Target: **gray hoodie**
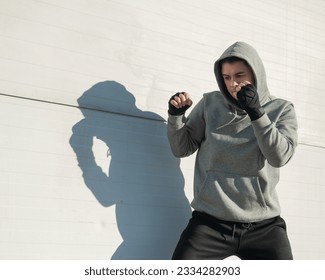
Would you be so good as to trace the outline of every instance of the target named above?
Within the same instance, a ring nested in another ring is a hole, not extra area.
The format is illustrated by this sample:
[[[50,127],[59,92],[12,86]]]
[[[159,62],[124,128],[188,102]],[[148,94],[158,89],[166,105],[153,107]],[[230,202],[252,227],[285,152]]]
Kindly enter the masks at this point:
[[[256,222],[280,215],[280,207],[278,197],[275,188],[279,180],[279,168],[287,163],[293,155],[297,142],[297,121],[293,105],[288,101],[271,96],[267,87],[266,76],[263,64],[255,49],[243,42],[237,42],[228,48],[215,63],[215,74],[220,90],[204,94],[203,97],[193,109],[187,118],[183,115],[179,116],[169,115],[167,130],[169,140],[172,151],[176,157],[185,157],[197,152],[194,175],[194,197],[191,204],[194,209],[211,215],[222,220],[238,222]],[[252,122],[249,117],[236,103],[229,94],[223,81],[220,62],[224,58],[234,56],[244,59],[252,69],[255,76],[255,83],[261,104],[267,114]]]

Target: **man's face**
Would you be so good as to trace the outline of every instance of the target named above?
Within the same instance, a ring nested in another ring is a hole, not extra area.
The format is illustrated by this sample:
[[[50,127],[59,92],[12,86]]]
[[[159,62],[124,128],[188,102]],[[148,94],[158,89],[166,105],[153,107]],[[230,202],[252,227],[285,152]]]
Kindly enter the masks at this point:
[[[234,62],[224,62],[221,69],[223,78],[228,91],[231,95],[233,98],[237,100],[237,93],[241,88],[242,87],[248,84],[254,84],[254,76],[252,71],[250,67],[243,61],[236,61]]]

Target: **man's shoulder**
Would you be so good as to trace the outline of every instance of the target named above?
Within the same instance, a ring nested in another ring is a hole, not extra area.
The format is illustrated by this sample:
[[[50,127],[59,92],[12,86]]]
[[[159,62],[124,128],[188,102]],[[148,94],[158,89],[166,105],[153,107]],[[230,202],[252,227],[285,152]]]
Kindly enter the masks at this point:
[[[263,106],[265,110],[268,114],[270,118],[270,119],[277,118],[276,116],[285,115],[289,115],[287,114],[294,115],[295,115],[295,111],[294,106],[292,102],[285,99],[272,97],[274,98],[270,98],[269,102],[266,103],[265,106]]]
[[[284,107],[289,106],[294,104],[290,101],[282,98],[279,98],[274,96],[270,96],[269,100],[270,101],[266,103],[266,105],[278,107],[279,106],[286,106]]]
[[[203,94],[203,98],[207,100],[213,100],[211,99],[219,100],[223,99],[223,96],[221,92],[219,91],[210,91],[212,92],[208,92]]]

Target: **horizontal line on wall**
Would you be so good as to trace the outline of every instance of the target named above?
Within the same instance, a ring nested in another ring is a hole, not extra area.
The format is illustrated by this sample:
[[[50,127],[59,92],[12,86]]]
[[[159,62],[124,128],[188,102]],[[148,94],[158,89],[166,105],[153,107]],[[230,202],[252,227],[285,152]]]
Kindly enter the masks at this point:
[[[311,147],[325,149],[325,146],[318,145],[314,144],[302,143],[298,142],[299,146],[300,145]]]
[[[163,119],[153,118],[124,113],[123,113],[101,109],[88,107],[73,105],[64,103],[45,100],[37,99],[36,98],[24,97],[16,95],[3,93],[0,93],[0,96],[4,96],[13,98],[22,99],[30,101],[40,102],[45,103],[62,106],[80,109],[92,110],[93,111],[108,113],[124,116],[137,118],[160,122],[167,122]],[[311,144],[300,142],[297,143],[300,145],[317,148],[325,149],[325,146],[318,145],[314,144]]]
[[[117,115],[125,116],[130,117],[141,119],[149,120],[159,122],[165,122],[167,121],[162,118],[153,118],[132,114],[130,114],[113,111],[96,108],[74,105],[58,102],[33,98],[20,96],[12,94],[8,94],[0,92],[0,96],[4,96],[14,98],[26,100],[31,101],[40,102],[55,105],[63,106],[73,108],[90,110],[100,112],[109,113]]]

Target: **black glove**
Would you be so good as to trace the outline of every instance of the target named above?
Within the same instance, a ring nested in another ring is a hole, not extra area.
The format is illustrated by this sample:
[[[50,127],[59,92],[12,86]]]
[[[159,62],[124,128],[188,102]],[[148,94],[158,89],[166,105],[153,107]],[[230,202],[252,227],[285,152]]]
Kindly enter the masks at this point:
[[[241,89],[237,94],[238,102],[241,108],[245,110],[249,116],[252,122],[253,121],[259,119],[265,112],[263,108],[260,104],[258,94],[255,87],[251,84],[249,84],[245,86],[241,88]]]
[[[181,95],[179,94],[184,94],[181,92],[179,92],[177,93],[171,97],[168,103],[169,109],[168,108],[168,113],[171,115],[180,115],[184,114],[187,109],[191,107],[188,105],[185,106],[180,108],[177,108],[170,103],[175,97]]]

